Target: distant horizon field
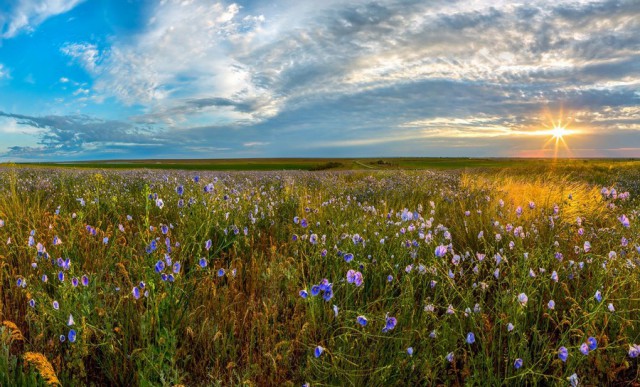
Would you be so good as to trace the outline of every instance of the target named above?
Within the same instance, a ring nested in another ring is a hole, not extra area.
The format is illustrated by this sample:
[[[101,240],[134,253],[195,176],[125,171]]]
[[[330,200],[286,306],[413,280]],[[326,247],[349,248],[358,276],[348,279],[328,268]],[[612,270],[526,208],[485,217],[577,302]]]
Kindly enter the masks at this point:
[[[477,168],[495,168],[535,166],[542,167],[557,167],[570,168],[578,166],[605,166],[611,163],[624,164],[631,166],[640,165],[640,159],[636,158],[514,158],[432,157],[371,157],[369,158],[250,158],[228,159],[150,159],[104,160],[52,162],[38,162],[0,163],[0,167],[4,166],[17,165],[27,167],[44,167],[124,169],[160,169],[183,170],[224,171],[265,171],[288,170],[319,171],[361,170],[428,169],[447,170]]]

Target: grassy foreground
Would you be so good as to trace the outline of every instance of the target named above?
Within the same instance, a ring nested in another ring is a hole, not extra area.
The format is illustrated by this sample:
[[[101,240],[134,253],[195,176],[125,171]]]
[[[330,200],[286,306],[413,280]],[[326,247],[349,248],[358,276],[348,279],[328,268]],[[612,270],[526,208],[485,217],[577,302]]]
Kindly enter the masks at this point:
[[[630,383],[640,377],[637,358],[640,341],[640,200],[640,168],[632,163],[576,163],[562,166],[532,165],[461,172],[400,171],[304,172],[219,172],[67,169],[11,167],[0,169],[0,385],[303,385],[425,385],[442,384],[501,385]]]

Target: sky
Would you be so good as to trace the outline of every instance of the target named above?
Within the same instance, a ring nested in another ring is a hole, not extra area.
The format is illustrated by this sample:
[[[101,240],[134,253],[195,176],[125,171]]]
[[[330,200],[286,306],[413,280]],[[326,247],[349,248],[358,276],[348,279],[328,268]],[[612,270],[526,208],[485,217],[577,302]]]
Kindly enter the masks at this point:
[[[211,0],[0,0],[0,161],[42,161],[172,158],[346,157],[557,157],[640,157],[640,0],[549,0],[527,1],[486,0],[376,1],[301,0],[216,2]],[[565,127],[562,140],[552,138],[553,127]]]

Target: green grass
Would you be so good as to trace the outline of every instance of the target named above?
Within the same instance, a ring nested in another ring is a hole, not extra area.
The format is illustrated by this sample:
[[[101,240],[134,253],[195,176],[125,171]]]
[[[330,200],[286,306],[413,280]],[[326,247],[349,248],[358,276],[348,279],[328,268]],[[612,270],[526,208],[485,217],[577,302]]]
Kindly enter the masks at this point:
[[[565,384],[575,372],[582,383],[598,385],[630,382],[640,377],[637,360],[628,356],[629,345],[640,343],[639,208],[640,170],[636,161],[557,160],[385,159],[381,171],[361,166],[377,164],[378,159],[250,161],[256,166],[316,166],[339,161],[345,169],[358,161],[361,171],[207,172],[187,168],[245,166],[248,160],[173,164],[130,163],[123,169],[82,167],[8,166],[0,170],[0,282],[1,320],[15,322],[25,339],[18,340],[1,328],[0,381],[10,386],[43,384],[37,367],[25,366],[25,352],[44,354],[63,385],[302,385],[432,385],[436,384],[507,385]],[[333,298],[299,297],[300,289],[309,292],[325,278],[332,284]],[[168,254],[173,262],[161,271],[175,276],[174,282],[165,281],[154,268]],[[602,186],[631,194],[629,199],[602,198]],[[578,349],[590,336],[597,339],[598,348],[585,356]],[[361,287],[345,281],[349,269],[363,273]],[[398,319],[395,329],[383,333],[387,314]],[[147,165],[179,165],[181,170],[149,170]],[[77,342],[60,341],[72,328],[77,332]],[[89,285],[73,287],[72,278],[89,277]],[[566,363],[556,356],[561,345],[570,350]],[[435,256],[436,246],[451,245],[445,257]],[[403,220],[403,210],[419,213],[419,219]],[[526,293],[529,300],[525,307],[517,301],[518,293]],[[68,271],[58,265],[57,258],[70,259]],[[617,219],[624,213],[631,220],[628,229]],[[475,333],[476,343],[464,343],[468,332]],[[38,254],[35,244],[41,243],[49,256]],[[367,317],[367,327],[356,323],[357,316]],[[325,348],[320,358],[313,355],[317,345]],[[398,170],[420,167],[447,171]],[[520,357],[524,364],[518,371],[512,364]],[[352,262],[346,262],[342,253],[355,254]],[[555,310],[547,309],[548,300],[555,300]],[[132,291],[136,286],[142,295],[137,300]],[[602,292],[602,302],[594,300],[596,291]],[[306,219],[307,227],[293,220]],[[67,325],[71,313],[76,324]],[[181,262],[174,275],[172,264]],[[557,271],[558,283],[550,278]]]

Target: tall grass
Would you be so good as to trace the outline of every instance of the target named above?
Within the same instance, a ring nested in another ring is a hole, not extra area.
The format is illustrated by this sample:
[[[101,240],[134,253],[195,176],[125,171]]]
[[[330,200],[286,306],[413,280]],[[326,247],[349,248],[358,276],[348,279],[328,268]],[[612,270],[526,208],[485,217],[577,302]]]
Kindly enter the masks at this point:
[[[635,380],[638,376],[637,360],[628,356],[629,345],[640,342],[639,316],[640,304],[637,202],[634,169],[616,170],[615,179],[596,182],[632,192],[630,200],[604,197],[589,171],[567,174],[539,170],[460,173],[390,172],[305,173],[291,172],[211,174],[179,171],[94,171],[8,168],[0,172],[0,243],[2,320],[15,322],[24,339],[20,344],[6,342],[0,354],[0,379],[16,386],[44,382],[42,372],[23,366],[40,353],[63,385],[299,385],[306,381],[312,385],[539,384],[565,383],[574,372],[583,383],[600,384]],[[332,299],[311,295],[311,288],[325,279],[332,284]],[[362,272],[364,282],[360,287],[345,280],[348,269]],[[599,347],[584,356],[578,349],[590,337],[596,338]],[[172,283],[155,270],[159,261],[166,263],[162,273],[175,277]],[[397,326],[383,333],[387,317],[396,317]],[[570,351],[565,363],[557,355],[561,345]],[[440,245],[449,247],[443,258],[435,255]],[[529,296],[526,306],[517,301],[520,292]],[[625,228],[618,219],[624,213],[631,221]],[[366,327],[355,322],[358,315],[368,318]],[[475,334],[474,344],[464,342],[469,331]],[[70,266],[61,268],[57,258],[69,259]],[[69,340],[71,328],[78,334],[75,343]],[[319,345],[325,350],[318,358],[313,353]],[[351,262],[344,261],[346,252],[355,255]],[[514,368],[515,359],[522,359],[522,368]],[[597,290],[602,294],[601,302],[593,298]]]

